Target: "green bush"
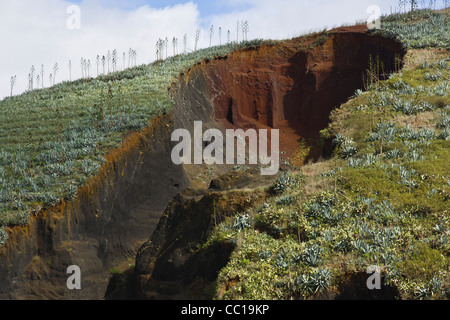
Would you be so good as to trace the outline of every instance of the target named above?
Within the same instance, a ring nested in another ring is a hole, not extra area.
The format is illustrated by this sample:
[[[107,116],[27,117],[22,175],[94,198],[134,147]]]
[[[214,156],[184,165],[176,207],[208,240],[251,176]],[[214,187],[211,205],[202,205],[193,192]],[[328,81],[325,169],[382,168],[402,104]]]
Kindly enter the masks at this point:
[[[447,267],[448,263],[447,259],[438,250],[430,248],[427,244],[419,244],[412,248],[409,253],[407,258],[400,264],[399,268],[409,279],[413,279],[417,281],[423,281],[427,282],[431,280],[439,271],[444,269]]]

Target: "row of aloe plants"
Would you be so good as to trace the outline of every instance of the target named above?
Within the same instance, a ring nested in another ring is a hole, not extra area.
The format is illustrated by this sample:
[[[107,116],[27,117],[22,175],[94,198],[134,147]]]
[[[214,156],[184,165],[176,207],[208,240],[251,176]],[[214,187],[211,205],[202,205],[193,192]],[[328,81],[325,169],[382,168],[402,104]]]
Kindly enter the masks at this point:
[[[88,178],[95,174],[104,161],[103,157],[110,149],[118,146],[124,134],[130,131],[139,131],[149,125],[149,119],[168,112],[174,107],[167,90],[173,80],[182,72],[197,62],[225,55],[240,48],[261,45],[262,39],[237,44],[233,43],[201,50],[191,54],[181,55],[147,65],[138,66],[107,75],[58,84],[50,88],[38,89],[0,101],[2,124],[0,128],[0,178],[2,185],[0,192],[0,226],[27,224],[29,215],[35,207],[55,205],[62,198],[71,199],[76,193],[76,189],[85,183]]]

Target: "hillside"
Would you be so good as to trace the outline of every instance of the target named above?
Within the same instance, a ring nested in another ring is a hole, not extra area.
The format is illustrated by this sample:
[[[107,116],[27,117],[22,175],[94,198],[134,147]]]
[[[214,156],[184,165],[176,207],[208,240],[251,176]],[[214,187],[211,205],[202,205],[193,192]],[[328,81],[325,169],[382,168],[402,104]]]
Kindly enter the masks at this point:
[[[350,62],[365,56],[354,43],[363,43],[363,39],[353,40],[364,28],[345,27],[316,36],[302,47],[309,48],[306,60],[314,61],[316,93],[306,96],[334,97],[352,87],[356,89],[342,105],[331,112],[329,125],[323,124],[334,101],[319,100],[313,113],[297,106],[289,121],[290,129],[281,140],[287,148],[300,137],[306,138],[300,145],[301,153],[286,149],[283,172],[269,186],[262,184],[256,189],[234,185],[232,178],[226,190],[210,187],[197,204],[217,196],[213,208],[203,209],[205,225],[201,231],[183,233],[182,225],[190,231],[191,203],[182,198],[173,200],[151,238],[138,252],[134,274],[140,295],[151,298],[279,299],[448,299],[449,281],[448,202],[450,188],[448,158],[449,62],[446,15],[426,12],[384,18],[386,29],[374,33],[402,41],[407,50],[405,57],[390,44],[391,59],[372,48],[366,56],[367,68],[356,76],[361,82],[348,80],[353,73],[339,69],[341,58],[349,68]],[[245,94],[236,93],[238,107],[233,109],[233,124],[242,121],[238,126],[248,125],[248,115],[255,112],[245,110],[247,95],[252,101],[252,90],[249,86]],[[368,266],[378,266],[382,277],[382,290],[367,290]],[[247,197],[249,205],[239,210],[221,207],[229,192],[233,192],[231,205]],[[292,117],[307,112],[307,122],[297,126]],[[240,69],[239,65],[248,65],[241,56],[233,59],[234,72]],[[290,111],[289,100],[285,99],[277,114]],[[334,83],[329,72],[338,69],[340,84]],[[347,58],[341,57],[338,50],[351,44],[354,50],[346,49]],[[262,68],[258,54],[254,54],[250,63]],[[276,64],[280,59],[278,53],[270,53],[271,63]],[[256,178],[252,169],[234,168]],[[292,73],[292,77],[307,90],[301,77]],[[326,68],[329,56],[334,66],[330,69]],[[221,61],[211,67],[222,71]],[[299,136],[294,135],[292,129],[303,129]],[[206,70],[201,71],[209,75],[221,72]],[[257,96],[263,98],[266,94],[259,89]],[[252,123],[257,128],[267,123]],[[284,129],[282,121],[274,126]],[[245,88],[246,82],[239,80],[240,85]],[[326,127],[316,136],[321,125]],[[281,44],[290,48],[290,41]],[[222,268],[219,261],[227,261]],[[281,95],[271,88],[275,96]]]
[[[0,128],[0,273],[7,275],[1,281],[0,298],[170,298],[262,299],[419,298],[447,299],[450,291],[448,213],[450,192],[449,155],[450,127],[449,75],[450,71],[448,8],[441,12],[424,11],[383,17],[382,30],[368,32],[364,26],[345,27],[284,41],[255,41],[210,48],[99,77],[66,82],[47,89],[36,90],[0,101],[2,124]],[[281,131],[282,171],[277,177],[260,177],[252,166],[174,166],[170,160],[170,133],[177,128],[191,129],[194,120],[203,120],[208,128],[277,128]],[[88,273],[84,292],[75,295],[58,284],[66,278],[64,266],[77,263]],[[366,269],[373,264],[382,268],[383,290],[368,291]]]
[[[226,240],[237,244],[225,268],[219,274],[215,297],[227,299],[291,299],[306,298],[367,299],[448,299],[450,290],[448,212],[450,195],[449,136],[448,122],[450,107],[449,88],[450,62],[448,37],[434,36],[438,24],[448,32],[448,19],[442,15],[429,17],[427,12],[408,16],[386,17],[381,34],[395,36],[408,48],[403,67],[385,78],[380,63],[373,59],[364,78],[365,87],[355,92],[355,96],[331,113],[329,126],[321,132],[323,139],[332,139],[333,153],[331,157],[307,164],[299,170],[285,171],[274,185],[277,194],[260,205],[229,218],[213,233],[208,243]],[[382,275],[382,290],[369,291],[366,286],[367,270],[370,265],[379,265]],[[442,18],[443,24],[435,23]]]
[[[186,55],[181,55],[149,65],[135,66],[124,71],[63,83],[50,88],[34,90],[18,96],[7,98],[0,102],[3,123],[0,133],[1,150],[0,157],[0,175],[2,186],[0,197],[0,224],[4,226],[26,225],[30,212],[42,207],[50,207],[58,203],[60,199],[73,199],[79,187],[84,185],[89,177],[95,176],[108,153],[119,146],[126,136],[133,132],[140,131],[148,126],[150,120],[160,115],[168,113],[173,109],[173,103],[167,93],[167,89],[179,73],[195,63],[218,56],[225,55],[233,50],[259,44],[263,41],[258,41],[228,45],[206,49]]]

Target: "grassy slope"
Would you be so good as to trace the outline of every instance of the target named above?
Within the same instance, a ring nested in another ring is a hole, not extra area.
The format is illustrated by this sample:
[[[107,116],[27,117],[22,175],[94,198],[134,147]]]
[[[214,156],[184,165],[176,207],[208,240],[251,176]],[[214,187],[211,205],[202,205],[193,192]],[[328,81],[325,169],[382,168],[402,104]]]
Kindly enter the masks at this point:
[[[442,16],[429,18],[429,11],[413,17],[407,15],[385,18],[389,32],[383,31],[402,40],[409,49],[403,70],[382,81],[376,81],[364,92],[360,91],[332,114],[330,126],[322,132],[325,137],[335,138],[336,151],[332,159],[306,165],[300,171],[284,172],[276,184],[278,193],[262,206],[237,215],[220,226],[210,241],[233,241],[237,246],[229,263],[220,273],[217,284],[216,298],[233,299],[276,299],[305,298],[329,292],[336,292],[348,274],[365,273],[369,265],[381,265],[385,283],[399,291],[400,298],[448,298],[450,293],[450,245],[449,222],[450,176],[448,160],[450,155],[450,100],[449,96],[450,58],[449,52],[440,48],[450,45],[442,36],[448,33],[448,23]]]
[[[171,110],[174,104],[169,97],[167,89],[180,72],[203,60],[227,54],[236,49],[261,44],[260,39],[252,42],[244,42],[238,45],[232,44],[201,50],[194,53],[173,57],[161,62],[140,66],[98,77],[59,84],[51,88],[35,90],[0,101],[0,147],[0,243],[5,240],[4,226],[23,225],[28,223],[30,211],[38,207],[55,205],[61,198],[72,199],[76,194],[77,188],[85,183],[89,177],[95,175],[104,160],[104,156],[112,149],[119,146],[125,135],[131,131],[138,131],[149,125],[149,119]]]

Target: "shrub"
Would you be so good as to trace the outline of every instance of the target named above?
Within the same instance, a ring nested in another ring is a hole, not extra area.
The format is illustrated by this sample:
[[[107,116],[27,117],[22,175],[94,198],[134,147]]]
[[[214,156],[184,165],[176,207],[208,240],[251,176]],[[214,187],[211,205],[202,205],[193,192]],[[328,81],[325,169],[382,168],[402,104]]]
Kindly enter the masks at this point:
[[[282,206],[287,206],[291,204],[292,204],[295,199],[294,196],[290,195],[286,195],[281,197],[277,200],[276,204]]]
[[[448,263],[446,259],[438,250],[430,248],[427,244],[419,244],[410,250],[408,258],[402,261],[399,267],[406,276],[411,279],[415,279],[417,281],[423,280],[424,281],[430,281],[438,272],[446,267]]]

